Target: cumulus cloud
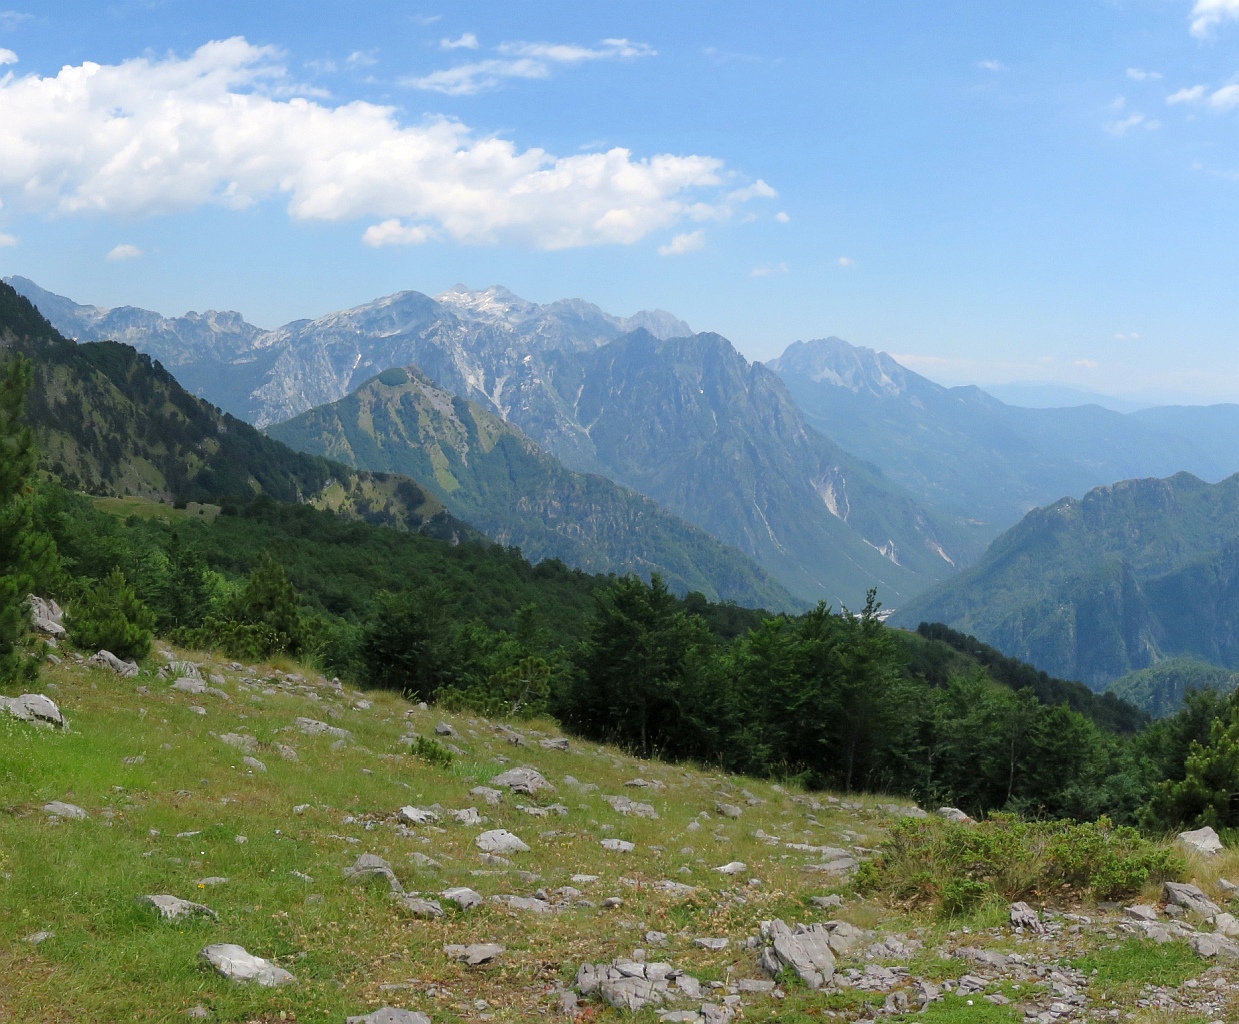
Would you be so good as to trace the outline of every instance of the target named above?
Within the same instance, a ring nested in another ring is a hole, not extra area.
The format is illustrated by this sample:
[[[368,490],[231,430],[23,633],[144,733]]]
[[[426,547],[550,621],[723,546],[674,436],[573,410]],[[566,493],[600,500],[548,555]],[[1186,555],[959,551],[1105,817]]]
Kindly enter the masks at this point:
[[[1142,69],[1129,67],[1126,71],[1127,78],[1137,81],[1154,80],[1160,80],[1163,76],[1160,72],[1148,71]]]
[[[779,211],[774,215],[774,219],[780,223],[784,223],[785,224],[790,222],[790,215],[785,211]]]
[[[392,245],[404,245],[421,244],[433,238],[433,230],[423,225],[405,225],[396,217],[368,227],[363,236],[363,243],[374,248]]]
[[[42,212],[149,215],[215,204],[239,209],[273,197],[286,198],[289,215],[298,220],[341,221],[371,217],[376,224],[369,243],[416,242],[434,236],[475,244],[510,242],[550,249],[599,244],[628,244],[685,220],[727,217],[735,204],[774,192],[763,183],[738,189],[720,160],[705,155],[658,155],[638,159],[627,149],[559,156],[494,136],[479,136],[457,121],[438,117],[402,125],[394,108],[358,101],[333,106],[300,96],[282,97],[286,73],[276,52],[237,38],[205,44],[188,57],[138,58],[114,65],[67,66],[54,76],[0,77],[0,201]]]
[[[18,63],[18,57],[16,53],[10,49],[4,48],[0,48],[0,66],[8,65]]]
[[[1137,332],[1131,332],[1129,333],[1115,333],[1113,336],[1113,340],[1118,341],[1134,341],[1140,339],[1140,334]]]
[[[669,243],[659,246],[657,251],[660,256],[667,256],[680,255],[703,248],[705,243],[704,231],[699,230],[689,233],[676,234]]]
[[[1089,359],[1079,359],[1074,361],[1074,365],[1081,368],[1091,370],[1098,369],[1100,365],[1098,361]]]
[[[117,245],[107,253],[106,259],[110,261],[124,261],[138,258],[143,255],[143,251],[137,246],[132,244],[125,243]]]
[[[978,68],[994,72],[999,72],[1005,70],[1005,65],[1000,61],[992,59],[988,59],[978,62]]]
[[[836,262],[839,267],[845,269],[854,269],[856,265],[855,260],[846,256],[840,256]]]
[[[1133,113],[1128,117],[1110,122],[1105,125],[1105,130],[1113,136],[1120,137],[1126,134],[1133,128],[1142,127],[1147,130],[1157,130],[1161,124],[1156,120],[1147,118],[1143,113]]]
[[[1172,105],[1186,103],[1198,102],[1203,99],[1206,93],[1206,87],[1202,85],[1182,88],[1167,96],[1166,103]]]
[[[17,246],[19,244],[19,240],[15,235],[4,233],[0,233],[0,248],[11,247]]]
[[[374,66],[377,62],[376,52],[372,50],[368,51],[357,50],[350,53],[346,60],[347,65],[354,67],[369,67]]]
[[[1207,37],[1214,27],[1226,20],[1239,20],[1239,0],[1196,0],[1191,15],[1191,34],[1199,38]]]
[[[508,79],[544,79],[549,77],[555,65],[574,66],[585,62],[656,56],[656,51],[645,43],[635,43],[623,38],[604,39],[597,47],[537,42],[510,42],[501,44],[497,49],[500,57],[483,60],[433,72],[427,75],[405,79],[403,85],[450,95],[472,95],[499,87]]]
[[[458,38],[454,40],[446,38],[441,39],[440,43],[440,47],[446,50],[450,50],[462,48],[467,49],[478,49],[479,43],[477,36],[471,32],[465,32]]]
[[[17,25],[24,21],[32,19],[33,15],[15,10],[2,10],[0,13],[0,29],[10,30],[16,28]]]

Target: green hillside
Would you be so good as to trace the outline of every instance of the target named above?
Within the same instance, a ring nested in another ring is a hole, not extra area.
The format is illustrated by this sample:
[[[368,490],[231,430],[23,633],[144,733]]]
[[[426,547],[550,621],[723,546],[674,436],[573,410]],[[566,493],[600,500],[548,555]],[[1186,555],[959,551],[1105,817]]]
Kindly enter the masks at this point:
[[[1105,692],[1137,706],[1155,718],[1161,718],[1175,713],[1182,707],[1187,693],[1194,690],[1210,690],[1224,695],[1232,693],[1239,685],[1239,674],[1229,669],[1190,658],[1173,658],[1150,667],[1130,673],[1110,683]]]
[[[590,573],[660,573],[674,591],[698,591],[708,598],[782,610],[798,606],[789,593],[747,556],[661,508],[655,501],[597,475],[573,472],[499,417],[436,386],[416,367],[388,369],[345,398],[268,429],[270,435],[297,450],[325,456],[362,469],[404,474],[422,481],[455,514],[501,544],[517,547],[533,561],[554,557]]]
[[[1099,691],[1114,679],[1171,657],[1186,656],[1231,668],[1239,667],[1239,638],[1232,627],[1239,615],[1239,474],[1213,486],[1185,473],[1163,480],[1133,480],[1093,490],[1082,499],[1067,499],[1034,511],[996,540],[977,565],[896,611],[893,621],[911,628],[924,621],[945,623],[1055,676],[1079,680]]]

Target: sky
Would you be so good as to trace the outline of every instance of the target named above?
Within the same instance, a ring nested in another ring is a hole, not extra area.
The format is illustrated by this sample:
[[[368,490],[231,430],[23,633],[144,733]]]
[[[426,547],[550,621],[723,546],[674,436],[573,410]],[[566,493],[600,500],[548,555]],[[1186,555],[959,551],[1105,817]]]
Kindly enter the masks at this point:
[[[620,316],[658,307],[727,337],[750,359],[770,359],[795,340],[832,336],[891,353],[911,368],[943,383],[1045,382],[1153,401],[1239,401],[1239,0],[1039,0],[1034,4],[911,0],[784,2],[425,3],[35,2],[0,0],[0,275],[19,274],[81,302],[161,310],[236,309],[264,328],[350,306],[396,291],[501,284],[534,302],[581,296]]]

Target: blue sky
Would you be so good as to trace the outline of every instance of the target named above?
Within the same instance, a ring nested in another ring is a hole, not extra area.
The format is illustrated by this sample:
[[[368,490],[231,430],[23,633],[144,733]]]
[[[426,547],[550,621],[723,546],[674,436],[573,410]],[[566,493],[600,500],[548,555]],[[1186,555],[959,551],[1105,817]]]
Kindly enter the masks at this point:
[[[20,273],[80,301],[161,309],[235,308],[263,327],[344,307],[398,290],[501,283],[538,302],[579,295],[621,315],[659,306],[732,339],[749,358],[771,358],[793,340],[833,334],[895,354],[916,370],[949,383],[1045,379],[1108,393],[1239,402],[1239,0],[811,3],[263,4],[125,2],[94,4],[21,3],[0,17],[0,203],[0,274]]]

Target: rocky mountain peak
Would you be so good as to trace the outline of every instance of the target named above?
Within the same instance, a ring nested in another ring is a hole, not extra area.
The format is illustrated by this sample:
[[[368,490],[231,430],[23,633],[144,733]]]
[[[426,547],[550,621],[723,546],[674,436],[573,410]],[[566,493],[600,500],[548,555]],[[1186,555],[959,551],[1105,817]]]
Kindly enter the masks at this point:
[[[865,392],[881,397],[897,397],[923,387],[938,388],[930,382],[908,370],[886,353],[865,347],[853,346],[839,337],[794,342],[778,359],[770,361],[769,367],[781,375],[794,375],[806,377],[816,383],[826,383],[858,393]]]

